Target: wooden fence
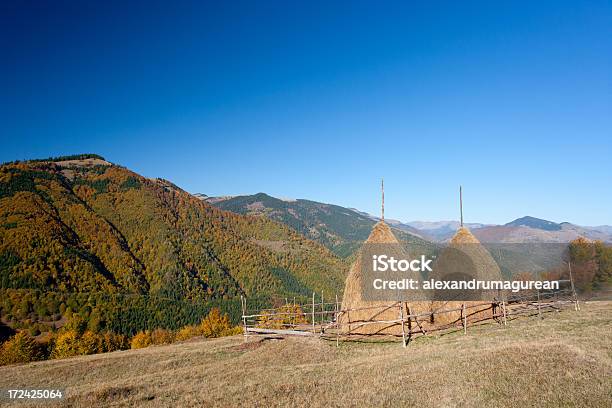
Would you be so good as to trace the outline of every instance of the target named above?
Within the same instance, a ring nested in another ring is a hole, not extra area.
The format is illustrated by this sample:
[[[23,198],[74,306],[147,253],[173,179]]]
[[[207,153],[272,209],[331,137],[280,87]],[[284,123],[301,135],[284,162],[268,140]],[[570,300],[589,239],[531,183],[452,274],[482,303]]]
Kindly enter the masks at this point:
[[[278,307],[260,310],[255,313],[249,313],[247,299],[242,297],[242,322],[245,341],[251,336],[287,335],[306,336],[315,336],[325,339],[339,341],[400,340],[405,348],[413,338],[439,333],[448,333],[456,331],[467,333],[468,327],[495,322],[504,325],[513,320],[522,316],[538,316],[542,318],[545,313],[558,311],[564,307],[573,306],[577,312],[580,307],[573,283],[570,288],[549,292],[535,291],[526,292],[519,295],[502,295],[490,302],[465,302],[456,307],[458,301],[452,301],[453,307],[435,310],[424,313],[411,313],[410,303],[403,301],[390,302],[383,305],[350,309],[342,309],[337,295],[334,302],[325,302],[322,294],[318,302],[313,292],[311,303],[303,304],[290,303],[287,299],[285,304]],[[344,314],[349,318],[351,312],[374,311],[376,317],[384,312],[387,317],[393,309],[397,310],[397,319],[381,319],[357,320],[343,319]],[[363,333],[359,329],[369,325],[385,325],[384,333]],[[450,323],[444,324],[432,324],[442,315],[450,313],[459,316]]]

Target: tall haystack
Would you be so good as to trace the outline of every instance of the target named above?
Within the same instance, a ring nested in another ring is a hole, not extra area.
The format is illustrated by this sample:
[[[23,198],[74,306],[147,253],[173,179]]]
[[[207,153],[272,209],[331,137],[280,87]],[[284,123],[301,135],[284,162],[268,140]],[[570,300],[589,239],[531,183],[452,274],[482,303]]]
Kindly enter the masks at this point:
[[[341,309],[347,311],[340,316],[340,322],[345,333],[358,334],[385,334],[402,335],[402,328],[400,324],[375,323],[363,324],[368,321],[381,321],[398,320],[400,311],[398,306],[390,307],[395,300],[383,301],[371,301],[363,299],[362,286],[362,263],[361,256],[365,246],[371,244],[395,244],[400,248],[399,242],[389,227],[384,221],[380,221],[374,226],[372,231],[357,255],[355,260],[346,279]],[[422,313],[428,311],[428,302],[418,302],[404,302],[403,314],[407,314],[408,309],[411,313]]]
[[[460,185],[459,190],[460,227],[450,241],[447,253],[460,254],[460,260],[455,254],[454,258],[458,263],[448,268],[435,268],[439,274],[454,272],[465,268],[465,270],[455,274],[461,276],[465,279],[473,279],[483,281],[493,281],[502,279],[501,270],[489,252],[469,230],[463,224],[463,211],[462,188]],[[436,325],[442,325],[460,322],[462,318],[462,311],[457,311],[440,314],[436,311],[466,307],[467,321],[477,321],[491,316],[492,311],[488,310],[489,306],[473,306],[481,303],[494,300],[496,293],[490,292],[484,292],[479,294],[479,300],[468,300],[464,299],[431,301],[432,323]],[[432,278],[440,280],[452,280],[456,276],[436,276],[435,271]]]
[[[468,228],[461,226],[450,241],[449,246],[449,250],[455,250],[461,253],[465,258],[469,260],[469,267],[467,262],[461,262],[460,268],[465,265],[466,271],[467,279],[474,279],[480,281],[495,281],[502,280],[501,270],[489,252],[469,230]],[[489,306],[470,307],[488,301],[493,301],[497,293],[489,291],[479,293],[479,300],[471,300],[461,299],[441,301],[432,301],[430,310],[434,313],[441,310],[460,308],[465,304],[468,321],[476,321],[491,316],[491,311],[487,311]],[[432,315],[434,325],[443,325],[461,321],[462,315],[460,311]],[[436,279],[449,280],[449,277],[440,276],[436,276],[434,271],[432,278]],[[448,268],[441,268],[442,271],[448,272]]]

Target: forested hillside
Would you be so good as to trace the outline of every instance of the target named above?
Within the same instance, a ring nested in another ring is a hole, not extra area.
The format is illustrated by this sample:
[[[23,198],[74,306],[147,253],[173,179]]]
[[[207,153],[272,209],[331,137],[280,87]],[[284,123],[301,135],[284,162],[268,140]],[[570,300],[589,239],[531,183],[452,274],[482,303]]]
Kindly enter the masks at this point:
[[[367,238],[376,222],[372,217],[348,208],[336,205],[301,199],[293,200],[282,200],[263,193],[225,198],[207,198],[216,207],[239,214],[261,216],[282,222],[301,234],[324,245],[337,255],[346,258],[351,257]],[[394,228],[393,232],[400,241],[413,244],[427,245],[426,241],[413,234]]]
[[[126,333],[157,326],[174,328],[197,321],[213,304],[231,311],[241,293],[253,298],[267,299],[272,295],[296,296],[307,295],[313,291],[333,293],[343,287],[346,264],[324,247],[303,237],[286,226],[265,218],[238,215],[215,208],[162,179],[148,179],[93,154],[46,160],[10,163],[0,166],[0,287],[2,291],[1,312],[3,321],[26,323],[55,321],[76,313],[103,327]]]

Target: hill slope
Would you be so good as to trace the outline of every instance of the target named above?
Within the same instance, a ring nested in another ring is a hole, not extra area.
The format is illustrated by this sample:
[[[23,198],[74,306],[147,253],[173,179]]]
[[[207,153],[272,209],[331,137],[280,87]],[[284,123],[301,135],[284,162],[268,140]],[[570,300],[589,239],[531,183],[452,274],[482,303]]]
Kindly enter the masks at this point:
[[[194,197],[167,181],[160,179],[152,180],[98,158],[79,159],[64,158],[60,161],[38,161],[0,165],[0,288],[13,290],[24,289],[36,290],[40,293],[78,293],[135,294],[201,302],[236,298],[240,293],[250,296],[267,294],[306,295],[314,291],[340,291],[343,285],[346,264],[322,246],[305,238],[284,225],[265,218],[242,216],[220,210]],[[26,318],[34,307],[19,308],[5,304],[2,310]],[[62,313],[55,304],[48,313]],[[65,298],[53,302],[66,303]]]
[[[544,319],[528,318],[509,321],[508,326],[489,325],[467,331],[467,335],[457,334],[417,339],[404,350],[399,344],[339,344],[308,339],[288,338],[283,340],[258,342],[252,339],[245,344],[241,336],[212,340],[201,340],[144,349],[33,363],[23,366],[0,367],[0,389],[24,388],[66,387],[67,399],[60,405],[71,406],[110,405],[117,406],[343,406],[501,406],[512,407],[605,406],[612,386],[612,361],[609,351],[612,344],[610,302],[583,303],[581,313],[566,309],[559,313],[545,314]]]
[[[322,244],[341,257],[347,257],[353,254],[368,237],[377,219],[369,215],[349,208],[302,199],[292,200],[282,200],[262,193],[252,195],[229,197],[206,197],[207,201],[219,208],[239,214],[261,216],[281,222],[303,235]],[[416,234],[416,230],[405,231],[397,227],[393,231],[401,241],[426,244],[423,239]],[[393,226],[392,220],[387,221]]]

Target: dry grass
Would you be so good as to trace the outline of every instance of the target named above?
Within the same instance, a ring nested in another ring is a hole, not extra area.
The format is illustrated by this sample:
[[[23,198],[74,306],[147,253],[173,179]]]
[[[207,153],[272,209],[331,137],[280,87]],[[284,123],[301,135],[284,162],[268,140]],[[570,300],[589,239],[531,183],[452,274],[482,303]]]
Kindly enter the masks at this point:
[[[569,309],[559,313],[548,313],[543,320],[532,318],[513,320],[507,327],[491,325],[474,328],[465,336],[460,333],[416,340],[405,349],[398,344],[373,344],[345,343],[336,348],[334,342],[300,338],[244,342],[241,336],[211,340],[198,339],[180,344],[0,368],[0,388],[39,387],[66,387],[69,398],[62,404],[69,406],[333,406],[343,407],[354,406],[507,406],[512,407],[609,406],[612,399],[612,301],[584,303],[580,314]]]

